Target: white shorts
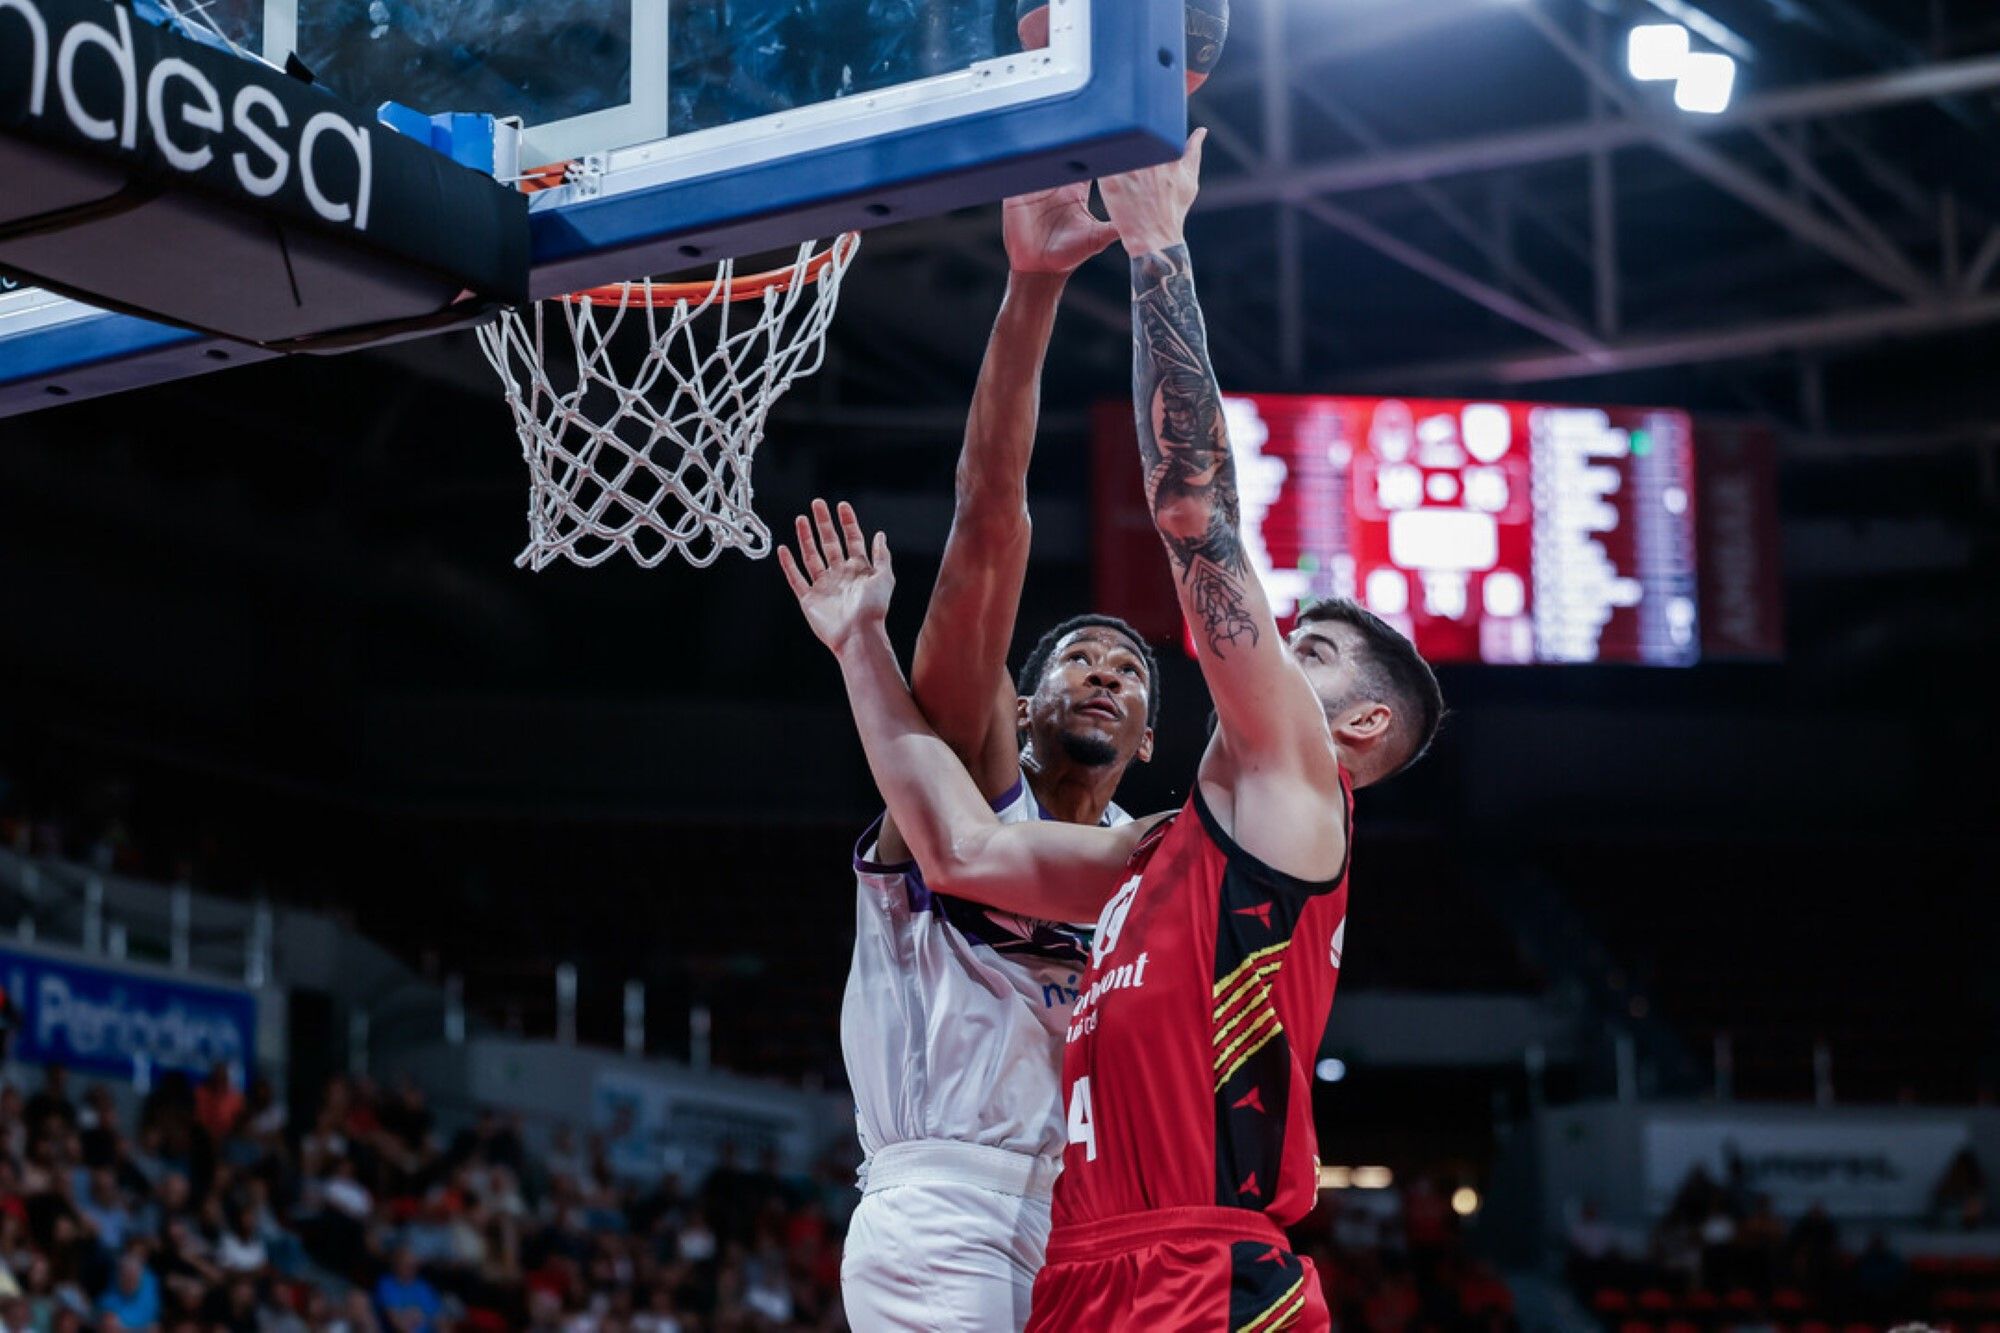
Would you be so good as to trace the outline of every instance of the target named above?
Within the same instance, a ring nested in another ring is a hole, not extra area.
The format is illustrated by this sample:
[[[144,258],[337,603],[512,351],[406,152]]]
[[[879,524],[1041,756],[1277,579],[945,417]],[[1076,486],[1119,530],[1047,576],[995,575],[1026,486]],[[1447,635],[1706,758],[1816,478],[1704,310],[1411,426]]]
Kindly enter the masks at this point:
[[[1060,1162],[957,1142],[929,1141],[892,1144],[876,1152],[866,1167],[864,1197],[850,1221],[842,1261],[842,1290],[847,1320],[855,1333],[1018,1333],[1027,1322],[1034,1279],[1042,1264],[1050,1227],[1050,1197]]]

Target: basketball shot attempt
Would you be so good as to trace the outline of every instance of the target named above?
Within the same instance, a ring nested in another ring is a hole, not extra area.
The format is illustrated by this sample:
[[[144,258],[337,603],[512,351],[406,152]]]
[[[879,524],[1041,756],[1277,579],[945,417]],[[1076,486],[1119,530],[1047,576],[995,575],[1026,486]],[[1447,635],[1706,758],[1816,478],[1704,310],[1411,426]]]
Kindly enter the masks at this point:
[[[1353,791],[1399,773],[1426,751],[1444,709],[1435,678],[1410,643],[1379,619],[1346,601],[1312,607],[1286,642],[1241,545],[1236,476],[1182,227],[1198,188],[1201,135],[1178,163],[1100,182],[1132,269],[1136,404],[1145,487],[1219,717],[1187,803],[1176,813],[1109,829],[1052,823],[1002,823],[910,696],[883,626],[894,580],[886,537],[868,543],[850,507],[799,520],[799,555],[780,551],[782,568],[815,633],[835,653],[875,781],[934,890],[1053,921],[1097,917],[1090,961],[1064,1036],[1063,1091],[1067,1137],[1045,1264],[1035,1284],[1029,1329],[1056,1332],[1327,1329],[1330,1319],[1316,1273],[1290,1250],[1282,1229],[1308,1212],[1317,1189],[1310,1071],[1328,1014],[1344,950]]]
[[[856,852],[857,933],[840,1028],[864,1151],[863,1193],[842,1254],[846,1314],[855,1329],[1019,1333],[1048,1236],[1051,1192],[1066,1141],[1059,1087],[1064,1033],[1088,958],[1090,907],[1082,912],[998,911],[933,881],[893,817],[864,833]],[[1115,241],[1115,232],[1088,212],[1088,181],[1006,201],[1002,222],[1011,275],[971,404],[959,473],[955,517],[913,661],[914,699],[966,774],[988,819],[1119,826],[1130,821],[1111,800],[1130,763],[1149,757],[1158,700],[1151,655],[1135,631],[1109,616],[1078,616],[1043,635],[1015,681],[1006,668],[1031,541],[1025,483],[1036,437],[1040,374],[1069,273]]]

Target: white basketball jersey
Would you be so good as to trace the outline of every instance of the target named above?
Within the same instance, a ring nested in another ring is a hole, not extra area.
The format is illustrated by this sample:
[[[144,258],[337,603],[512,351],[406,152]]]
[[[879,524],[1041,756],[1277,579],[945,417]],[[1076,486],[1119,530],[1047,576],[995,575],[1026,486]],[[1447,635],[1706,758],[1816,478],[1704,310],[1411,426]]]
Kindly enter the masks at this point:
[[[1030,919],[931,892],[915,864],[883,865],[876,861],[879,818],[856,846],[857,934],[841,1019],[844,1059],[854,1093],[861,1144],[870,1156],[886,1144],[939,1138],[1059,1159],[1067,1138],[1059,1102],[1062,1040],[1089,952],[1090,927]],[[1002,823],[1015,823],[1047,818],[1024,777],[992,806]],[[1113,804],[1103,817],[1106,827],[1130,822],[1130,816]]]

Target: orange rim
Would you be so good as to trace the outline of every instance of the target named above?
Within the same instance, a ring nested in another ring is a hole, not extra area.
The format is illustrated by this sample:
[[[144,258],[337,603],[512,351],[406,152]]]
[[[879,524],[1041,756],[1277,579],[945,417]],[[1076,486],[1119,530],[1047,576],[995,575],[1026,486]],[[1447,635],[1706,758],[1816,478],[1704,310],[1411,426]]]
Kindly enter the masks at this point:
[[[671,307],[682,303],[699,304],[709,299],[716,286],[715,279],[665,283],[644,281],[600,286],[571,293],[559,299],[574,303],[636,307]],[[849,255],[860,240],[859,233],[847,232],[835,240],[827,249],[811,258],[801,274],[796,264],[732,278],[714,298],[719,302],[737,302],[760,298],[769,292],[787,290],[797,279],[809,284],[819,281],[827,267],[839,256]]]

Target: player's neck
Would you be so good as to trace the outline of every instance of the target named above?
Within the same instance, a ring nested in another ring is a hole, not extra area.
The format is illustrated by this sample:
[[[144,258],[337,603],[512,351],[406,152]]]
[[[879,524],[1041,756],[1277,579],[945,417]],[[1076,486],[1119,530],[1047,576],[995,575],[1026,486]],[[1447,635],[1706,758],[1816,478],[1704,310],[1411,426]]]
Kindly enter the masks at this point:
[[[1105,811],[1111,803],[1123,771],[1122,765],[1104,766],[1086,766],[1059,759],[1027,763],[1026,768],[1028,781],[1042,810],[1051,818],[1072,824],[1094,825],[1101,822]]]

